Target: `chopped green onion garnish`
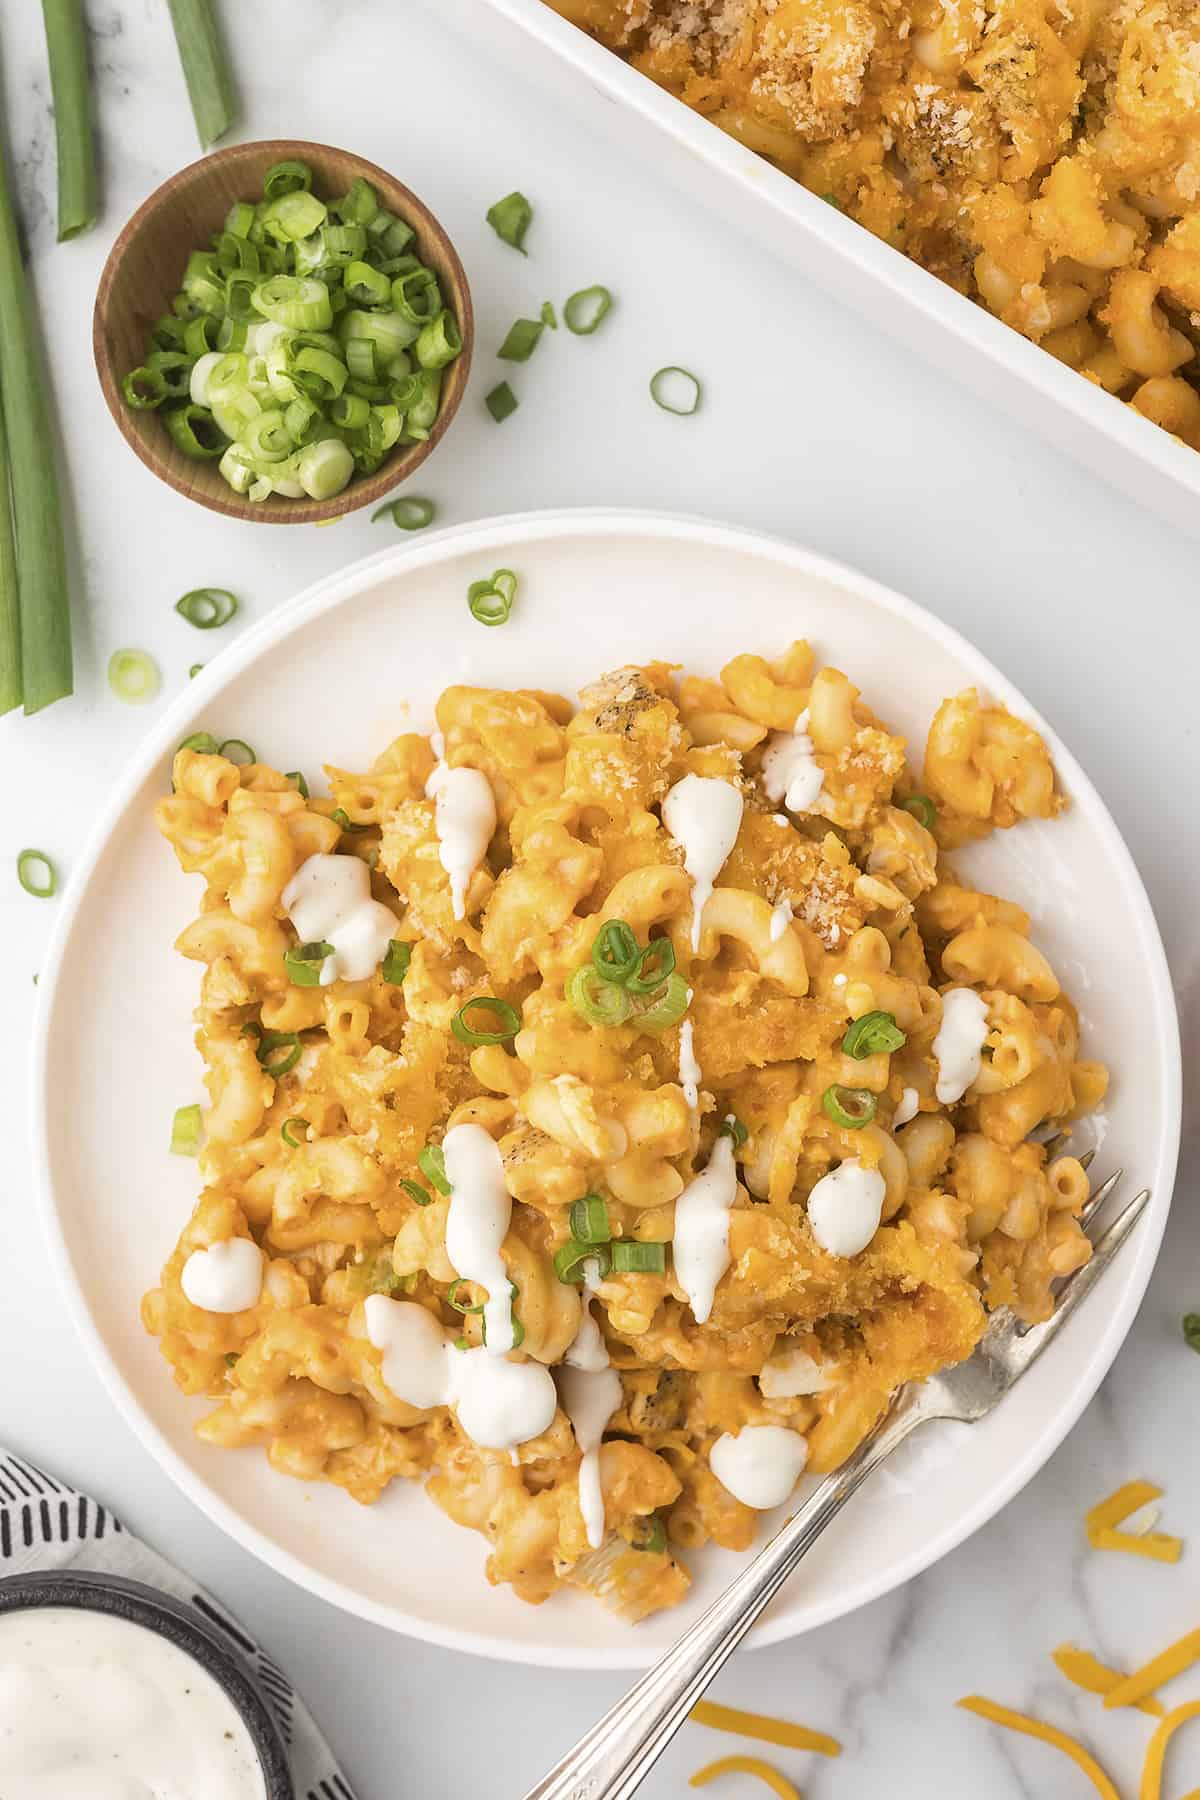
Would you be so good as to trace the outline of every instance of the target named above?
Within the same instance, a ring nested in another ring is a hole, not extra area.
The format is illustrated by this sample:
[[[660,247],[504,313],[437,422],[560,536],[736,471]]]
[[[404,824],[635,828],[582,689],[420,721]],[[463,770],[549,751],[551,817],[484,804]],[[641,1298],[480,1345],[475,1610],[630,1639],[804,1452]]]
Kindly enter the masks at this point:
[[[507,1002],[492,996],[477,996],[467,1002],[454,1017],[451,1024],[452,1032],[459,1041],[470,1046],[490,1046],[506,1042],[515,1037],[521,1028],[521,1016],[517,1009]],[[469,1016],[478,1009],[498,1022],[499,1029],[480,1029],[471,1025]]]
[[[661,1243],[645,1243],[632,1240],[619,1240],[611,1245],[612,1267],[613,1273],[651,1273],[660,1274],[665,1271],[665,1246]]]
[[[222,456],[226,448],[227,440],[209,409],[189,402],[185,405],[167,408],[162,414],[169,432],[179,449],[192,460],[213,460]]]
[[[109,687],[117,698],[127,703],[140,704],[151,700],[159,690],[160,676],[157,666],[146,652],[134,649],[122,649],[114,652],[109,661],[107,674]]]
[[[514,1307],[512,1314],[512,1342],[511,1347],[514,1351],[524,1342],[526,1334],[523,1323],[517,1315],[515,1309],[515,1302],[519,1295],[518,1283],[510,1282],[510,1292]],[[487,1342],[487,1321],[485,1315],[482,1320],[482,1340],[485,1346]]]
[[[46,898],[53,896],[56,889],[56,871],[49,857],[39,850],[25,849],[19,853],[16,864],[18,879],[23,889],[33,897]]]
[[[555,308],[552,302],[548,300],[542,303],[540,314],[541,322],[551,329],[558,330],[558,320]]]
[[[281,1128],[281,1136],[283,1140],[289,1147],[296,1148],[306,1141],[304,1134],[310,1129],[310,1122],[306,1119],[298,1116],[287,1119]]]
[[[389,516],[400,530],[413,531],[427,527],[435,516],[435,504],[428,499],[413,497],[401,497],[378,508],[372,515],[372,523],[384,516]]]
[[[642,959],[642,950],[631,927],[622,919],[607,921],[602,927],[593,945],[591,954],[593,966],[602,979],[619,986],[624,986],[637,969]]]
[[[183,739],[177,747],[177,751],[185,749],[198,753],[215,755],[220,753],[220,745],[212,734],[205,732],[196,732]]]
[[[312,185],[312,172],[308,165],[298,160],[285,160],[273,165],[263,178],[263,191],[265,199],[272,201],[291,193],[311,191]],[[253,221],[253,209],[247,209]]]
[[[735,1149],[739,1149],[746,1143],[749,1134],[746,1125],[735,1115],[730,1115],[722,1123],[719,1129],[719,1135],[729,1136],[733,1141]]]
[[[134,410],[154,410],[168,397],[168,384],[161,370],[142,366],[126,374],[122,382],[122,393],[127,404]]]
[[[660,995],[646,1011],[634,1015],[631,1021],[640,1030],[653,1032],[665,1029],[679,1022],[687,1011],[690,1001],[690,989],[682,975],[677,972],[670,976]]]
[[[285,778],[294,784],[304,800],[308,800],[310,796],[306,779],[300,771],[286,772]]]
[[[193,678],[206,666],[202,663],[195,663],[188,668],[189,679]]]
[[[523,362],[528,360],[539,340],[543,330],[543,322],[518,318],[510,328],[496,355],[501,359]]]
[[[893,1014],[875,1009],[859,1017],[848,1028],[842,1042],[842,1051],[857,1061],[875,1054],[892,1053],[903,1047],[907,1041],[906,1035],[897,1025]]]
[[[224,134],[233,121],[235,110],[232,84],[210,0],[169,0],[169,8],[200,142],[205,149]]]
[[[680,416],[690,416],[698,410],[701,402],[702,389],[699,380],[688,371],[676,366],[668,366],[658,370],[651,378],[649,386],[651,395],[657,405],[664,410]]]
[[[87,228],[96,218],[96,187],[85,25],[81,0],[43,0],[43,13],[50,70],[57,149],[58,199],[58,239],[65,242]]]
[[[419,1206],[424,1207],[432,1204],[433,1197],[428,1191],[417,1183],[409,1179],[402,1179],[399,1184],[402,1190]]]
[[[613,306],[613,296],[607,288],[597,285],[572,293],[564,303],[563,318],[568,330],[577,335],[592,335]]]
[[[562,1246],[555,1254],[553,1259],[556,1275],[563,1284],[572,1284],[585,1280],[587,1272],[586,1266],[590,1261],[596,1264],[596,1280],[605,1280],[611,1269],[612,1261],[608,1245],[587,1243],[572,1239]]]
[[[260,1037],[256,1052],[257,1060],[267,1073],[273,1077],[279,1077],[291,1071],[297,1064],[302,1053],[302,1045],[298,1034],[294,1032],[263,1031]]]
[[[389,941],[388,947],[380,969],[381,978],[387,983],[393,985],[402,985],[410,964],[412,953],[412,943],[394,939]]]
[[[256,752],[243,740],[232,738],[220,743],[218,754],[240,766],[248,766],[257,762]]]
[[[189,591],[175,603],[175,610],[190,624],[200,629],[212,629],[222,626],[231,620],[238,610],[238,600],[231,591],[214,588],[202,588]]]
[[[629,1541],[632,1549],[648,1554],[661,1554],[667,1551],[667,1535],[665,1525],[658,1515],[654,1514],[637,1522],[636,1535]]]
[[[492,418],[497,422],[502,422],[518,409],[518,400],[507,382],[502,382],[485,396],[485,404]]]
[[[533,216],[533,209],[527,198],[518,191],[514,191],[490,207],[485,215],[501,240],[524,253],[523,242]]]
[[[445,1196],[451,1193],[451,1185],[446,1175],[444,1153],[440,1146],[426,1145],[422,1150],[418,1158],[418,1167],[434,1187]]]
[[[1200,1352],[1200,1313],[1193,1313],[1183,1315],[1182,1324],[1182,1332],[1185,1340],[1192,1349]]]
[[[304,987],[321,986],[323,965],[328,957],[334,954],[334,947],[325,940],[294,945],[284,953],[284,965],[292,984]]]
[[[631,1008],[630,1000],[623,986],[616,985],[600,975],[592,964],[588,963],[574,971],[565,986],[565,996],[576,1012],[590,1025],[608,1027],[621,1025],[628,1019]]]
[[[427,370],[441,370],[458,357],[462,349],[462,340],[456,322],[448,309],[442,309],[437,316],[423,327],[415,343],[413,352],[420,367]]]
[[[822,1094],[822,1107],[829,1118],[837,1125],[845,1129],[861,1129],[870,1123],[876,1115],[877,1103],[875,1095],[868,1090],[854,1089],[833,1083]]]
[[[673,974],[676,964],[674,945],[668,937],[652,939],[640,955],[636,969],[629,977],[626,984],[630,993],[641,995],[655,993]]]
[[[198,1103],[179,1107],[173,1116],[170,1144],[170,1151],[177,1155],[196,1156],[199,1150],[202,1128],[202,1109]]]
[[[590,1194],[572,1203],[569,1215],[570,1230],[574,1239],[588,1245],[607,1244],[612,1236],[606,1203],[601,1196]]]
[[[908,812],[918,820],[926,830],[933,832],[937,819],[937,810],[932,800],[924,794],[913,794],[902,802],[902,809]]]
[[[489,578],[478,580],[470,584],[468,591],[469,610],[477,621],[487,626],[503,625],[510,616],[518,585],[518,578],[512,570],[499,569]]]
[[[465,1284],[463,1278],[456,1278],[450,1285],[446,1295],[446,1303],[460,1314],[466,1316],[481,1314],[485,1311],[486,1301],[470,1305],[460,1301],[457,1297],[458,1289]]]

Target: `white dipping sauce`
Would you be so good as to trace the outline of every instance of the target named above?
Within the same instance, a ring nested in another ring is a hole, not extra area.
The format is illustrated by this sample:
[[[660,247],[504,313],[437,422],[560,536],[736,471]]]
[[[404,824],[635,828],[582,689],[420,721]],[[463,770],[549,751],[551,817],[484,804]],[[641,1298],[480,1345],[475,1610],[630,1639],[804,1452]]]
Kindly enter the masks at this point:
[[[724,1133],[717,1138],[707,1167],[687,1185],[676,1201],[673,1252],[674,1271],[698,1323],[705,1323],[711,1315],[716,1288],[729,1265],[729,1212],[736,1198],[737,1184],[733,1139]]]
[[[553,1377],[545,1366],[530,1359],[516,1364],[481,1347],[461,1351],[426,1307],[373,1294],[363,1304],[369,1342],[383,1351],[382,1374],[387,1387],[401,1400],[424,1411],[442,1404],[453,1409],[465,1434],[484,1448],[509,1450],[544,1433],[553,1421],[558,1403]]]
[[[810,1226],[817,1243],[830,1254],[845,1258],[856,1255],[867,1247],[879,1226],[887,1185],[878,1169],[865,1169],[857,1159],[848,1159],[821,1178],[810,1192],[807,1209]]]
[[[901,1099],[895,1110],[892,1123],[894,1129],[903,1125],[915,1117],[919,1110],[919,1095],[917,1089],[910,1087],[905,1087],[902,1092]]]
[[[458,1276],[484,1286],[488,1296],[483,1315],[487,1349],[492,1356],[502,1357],[514,1348],[514,1333],[511,1282],[500,1251],[511,1220],[512,1201],[505,1184],[503,1162],[495,1141],[481,1125],[467,1123],[450,1128],[442,1141],[446,1175],[452,1189],[445,1233],[446,1254]]]
[[[698,1109],[699,1085],[702,1079],[702,1071],[694,1052],[693,1033],[693,1022],[686,1018],[680,1028],[679,1059],[679,1081],[689,1108],[693,1111]]]
[[[756,1510],[769,1510],[781,1504],[789,1497],[807,1461],[808,1444],[800,1433],[778,1426],[743,1426],[737,1436],[726,1433],[712,1446],[709,1457],[710,1468],[720,1482],[735,1499]]]
[[[762,759],[761,772],[764,791],[772,804],[777,805],[782,801],[792,812],[808,812],[814,810],[821,796],[823,771],[815,759],[813,742],[807,733],[808,713],[807,709],[798,716],[794,732],[772,732]]]
[[[156,1632],[113,1615],[66,1607],[38,1607],[0,1615],[0,1795],[5,1800],[265,1800],[266,1783],[250,1734],[237,1709],[215,1680],[186,1653]]]
[[[760,1391],[766,1399],[782,1399],[813,1395],[827,1391],[838,1385],[836,1371],[817,1361],[806,1349],[795,1347],[774,1354],[765,1364],[758,1378]]]
[[[982,1059],[981,1053],[988,1034],[987,1007],[981,996],[971,988],[949,989],[942,997],[942,1021],[932,1049],[939,1066],[935,1095],[942,1105],[955,1104],[980,1075]]]
[[[249,1239],[240,1237],[222,1241],[191,1253],[184,1264],[181,1274],[181,1286],[187,1299],[198,1308],[215,1314],[234,1314],[257,1305],[262,1289],[263,1257],[256,1243]],[[0,1800],[9,1799],[0,1789]]]
[[[691,937],[693,951],[699,948],[703,910],[716,878],[732,850],[740,828],[744,806],[742,793],[731,782],[689,774],[669,789],[662,806],[662,819],[669,833],[684,851],[686,871],[692,880],[693,919]]]
[[[366,980],[384,959],[399,924],[393,912],[371,896],[369,868],[358,856],[316,853],[302,864],[281,894],[283,904],[302,943],[328,942],[334,951],[321,963],[319,985],[328,985],[337,979]]]
[[[453,914],[456,919],[464,919],[466,892],[472,876],[484,857],[497,824],[494,795],[487,776],[470,767],[450,767],[440,761],[426,783],[426,796],[435,800],[435,826],[439,842],[440,861],[450,880]]]
[[[571,1422],[582,1457],[579,1475],[579,1499],[589,1545],[598,1549],[604,1540],[605,1510],[600,1478],[599,1450],[606,1426],[623,1401],[621,1378],[612,1367],[601,1332],[591,1312],[591,1295],[585,1297],[580,1327],[557,1375],[558,1392],[562,1406]]]

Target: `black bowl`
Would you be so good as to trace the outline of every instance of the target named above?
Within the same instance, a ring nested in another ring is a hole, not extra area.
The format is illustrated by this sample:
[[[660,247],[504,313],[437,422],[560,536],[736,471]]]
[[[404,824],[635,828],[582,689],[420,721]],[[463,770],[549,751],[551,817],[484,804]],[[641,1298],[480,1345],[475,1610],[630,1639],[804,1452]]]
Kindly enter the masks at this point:
[[[241,1716],[259,1759],[269,1800],[296,1800],[282,1737],[262,1692],[235,1651],[186,1605],[141,1583],[105,1574],[66,1571],[28,1574],[0,1579],[0,1614],[48,1606],[74,1608],[111,1615],[156,1632],[189,1656],[215,1680]]]

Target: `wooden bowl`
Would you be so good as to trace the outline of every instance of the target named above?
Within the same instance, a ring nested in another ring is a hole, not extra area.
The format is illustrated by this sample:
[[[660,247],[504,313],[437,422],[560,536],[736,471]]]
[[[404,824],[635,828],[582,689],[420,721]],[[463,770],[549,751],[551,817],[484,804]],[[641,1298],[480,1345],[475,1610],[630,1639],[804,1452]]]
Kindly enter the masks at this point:
[[[304,141],[274,140],[222,148],[182,170],[157,189],[127,223],[114,244],[102,274],[94,309],[93,344],[96,367],[110,412],[129,445],[152,472],[188,498],[229,517],[274,524],[325,522],[376,502],[411,475],[441,440],[456,412],[467,383],[474,341],[473,308],[464,269],[448,236],[434,215],[412,191],[373,163],[339,149]],[[190,251],[207,247],[234,201],[258,199],[268,168],[283,159],[300,159],[312,168],[317,197],[332,199],[343,194],[358,175],[373,184],[383,205],[398,214],[416,230],[415,253],[434,270],[459,326],[463,347],[444,379],[439,412],[428,441],[397,447],[374,474],[354,477],[342,493],[323,501],[272,496],[257,504],[234,492],[212,462],[191,460],[177,447],[156,411],[135,411],[125,403],[121,390],[122,377],[143,362],[148,331],[178,293]]]

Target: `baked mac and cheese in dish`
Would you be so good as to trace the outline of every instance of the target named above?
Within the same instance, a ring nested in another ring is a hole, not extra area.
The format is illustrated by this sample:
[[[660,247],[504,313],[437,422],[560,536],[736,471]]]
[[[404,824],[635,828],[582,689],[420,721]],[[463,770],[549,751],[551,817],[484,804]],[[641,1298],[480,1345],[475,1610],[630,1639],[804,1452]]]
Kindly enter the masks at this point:
[[[968,1356],[995,1305],[1044,1318],[1055,1281],[1087,1262],[1082,1165],[1037,1141],[1099,1102],[1107,1074],[1080,1054],[1077,1016],[1015,902],[973,888],[952,859],[971,840],[1062,808],[1046,746],[1033,728],[969,690],[943,702],[931,724],[921,772],[849,679],[798,641],[775,661],[738,654],[713,681],[654,664],[604,673],[572,703],[554,694],[451,686],[439,698],[435,733],[399,735],[363,774],[327,765],[328,798],[310,799],[302,777],[222,757],[202,735],[179,749],[157,823],[206,894],[177,948],[203,965],[197,1041],[207,1067],[200,1199],[142,1312],[183,1390],[215,1402],[197,1429],[213,1446],[263,1446],[274,1468],[375,1502],[395,1477],[425,1479],[437,1505],[490,1540],[489,1578],[538,1603],[565,1584],[586,1588],[632,1621],[681,1599],[690,1580],[682,1557],[706,1544],[747,1548],[761,1512],[786,1502],[802,1472],[835,1469],[879,1418],[896,1388]]]
[[[549,0],[550,4],[731,135],[1054,355],[1193,447],[1200,448],[1200,11],[1194,0]]]

